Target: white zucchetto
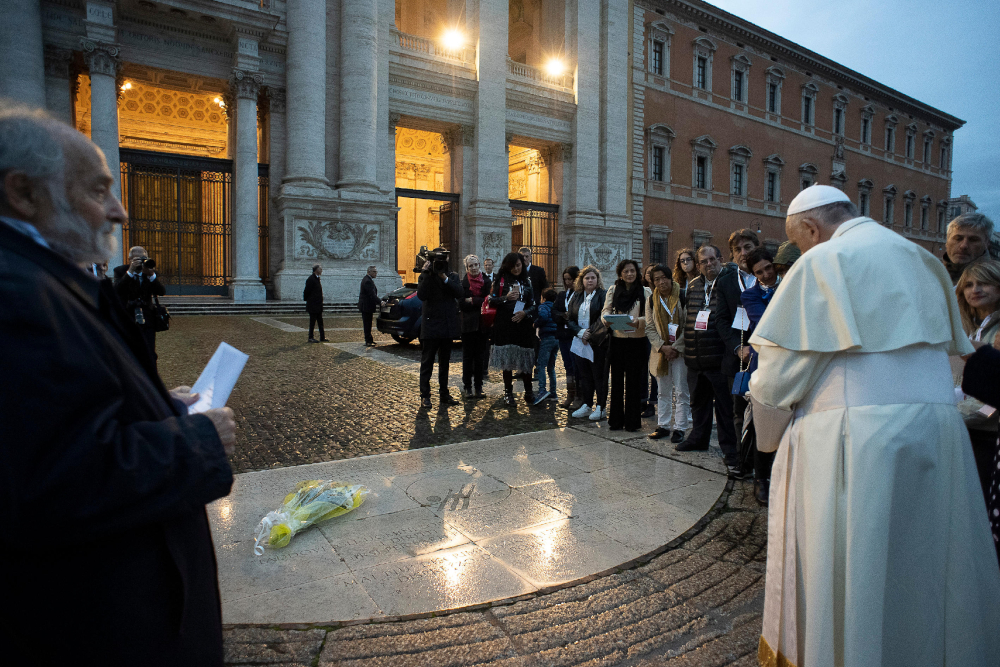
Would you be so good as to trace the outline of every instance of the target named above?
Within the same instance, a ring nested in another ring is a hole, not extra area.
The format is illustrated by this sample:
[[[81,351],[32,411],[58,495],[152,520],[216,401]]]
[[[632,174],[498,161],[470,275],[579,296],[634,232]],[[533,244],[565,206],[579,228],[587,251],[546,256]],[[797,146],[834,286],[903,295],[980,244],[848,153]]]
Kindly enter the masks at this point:
[[[850,202],[849,197],[842,191],[837,188],[830,186],[815,184],[800,192],[791,202],[787,211],[787,215],[792,215],[837,202]]]

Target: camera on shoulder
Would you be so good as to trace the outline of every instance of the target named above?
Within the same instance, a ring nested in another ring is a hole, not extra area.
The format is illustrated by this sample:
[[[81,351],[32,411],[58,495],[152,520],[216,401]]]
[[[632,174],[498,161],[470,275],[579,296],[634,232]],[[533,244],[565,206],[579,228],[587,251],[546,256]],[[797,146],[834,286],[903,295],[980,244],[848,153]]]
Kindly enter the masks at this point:
[[[441,248],[437,248],[433,250],[428,250],[426,246],[421,246],[420,250],[416,256],[415,263],[415,271],[419,272],[423,271],[424,264],[430,261],[432,273],[448,273],[450,269],[450,251]]]

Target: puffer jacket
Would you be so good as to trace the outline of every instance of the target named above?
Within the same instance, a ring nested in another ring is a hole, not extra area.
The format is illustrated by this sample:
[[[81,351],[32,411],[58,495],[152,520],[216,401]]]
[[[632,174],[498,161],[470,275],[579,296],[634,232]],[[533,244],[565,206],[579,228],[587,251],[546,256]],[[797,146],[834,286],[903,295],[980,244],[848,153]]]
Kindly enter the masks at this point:
[[[689,283],[688,289],[683,338],[683,351],[686,366],[692,370],[705,371],[721,371],[723,358],[727,351],[725,342],[719,328],[720,324],[717,317],[718,302],[721,292],[712,288],[708,310],[711,312],[706,330],[696,330],[695,325],[698,312],[705,309],[706,280],[702,275]],[[720,279],[725,275],[728,269],[724,269],[715,280],[715,288],[718,288]]]

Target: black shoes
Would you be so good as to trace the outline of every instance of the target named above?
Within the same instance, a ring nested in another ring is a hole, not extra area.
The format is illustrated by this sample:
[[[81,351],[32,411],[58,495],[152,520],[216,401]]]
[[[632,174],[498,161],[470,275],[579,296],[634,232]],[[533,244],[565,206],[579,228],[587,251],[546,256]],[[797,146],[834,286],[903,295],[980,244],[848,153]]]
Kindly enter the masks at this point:
[[[375,347],[376,345],[377,344],[373,341],[369,342],[366,342],[365,345],[367,347]],[[325,340],[327,339],[322,339]]]
[[[420,404],[421,409],[428,409],[432,408],[431,399],[428,397],[422,397],[421,400],[421,406]]]
[[[486,398],[486,395],[482,387],[478,387],[475,389],[474,398],[477,399],[482,399]]]
[[[754,494],[755,498],[760,505],[767,507],[769,503],[769,482],[762,482],[754,480]]]
[[[641,418],[650,418],[656,416],[656,413],[653,405],[647,404],[644,410],[641,414]]]
[[[529,405],[533,405],[535,402],[535,395],[533,390],[529,390],[525,391],[524,396],[525,402]]]
[[[457,405],[460,403],[455,399],[448,393],[441,393],[439,400],[440,405]]]
[[[509,406],[515,406],[516,404],[515,398],[512,390],[504,390],[504,402]]]
[[[463,399],[468,400],[473,398],[474,396],[470,387],[463,387],[458,391],[460,391],[460,395]]]
[[[670,435],[670,430],[659,427],[647,436],[649,439],[656,440],[661,439]]]
[[[744,470],[739,464],[734,466],[727,466],[728,470],[728,478],[736,480],[743,480],[751,478],[753,474],[752,470]]]
[[[686,440],[676,445],[675,450],[680,452],[689,451],[705,451],[709,449],[708,443],[701,444],[695,443],[689,440]]]
[[[674,430],[671,436],[671,442],[676,444],[681,443],[684,439],[684,430]]]
[[[308,339],[308,343],[318,343],[321,342],[316,339],[311,337]]]

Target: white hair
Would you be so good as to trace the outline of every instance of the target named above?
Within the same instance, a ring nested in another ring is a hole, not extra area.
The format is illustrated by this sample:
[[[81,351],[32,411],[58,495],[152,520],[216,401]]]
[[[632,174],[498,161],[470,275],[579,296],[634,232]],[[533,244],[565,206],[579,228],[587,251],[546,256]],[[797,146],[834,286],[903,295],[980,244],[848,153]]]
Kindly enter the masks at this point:
[[[34,109],[5,100],[0,100],[0,204],[5,205],[9,204],[3,185],[3,179],[9,171],[22,172],[32,183],[45,188],[51,195],[64,190],[65,163],[63,150],[53,131],[53,124],[57,122],[42,110]]]
[[[993,233],[994,229],[994,225],[991,219],[984,215],[979,213],[968,213],[959,216],[950,221],[947,228],[947,236],[949,237],[960,228],[973,229],[983,233],[984,240],[989,240]]]
[[[463,263],[465,267],[468,267],[470,261],[473,260],[480,261],[478,256],[474,254],[469,254],[464,258]]]

